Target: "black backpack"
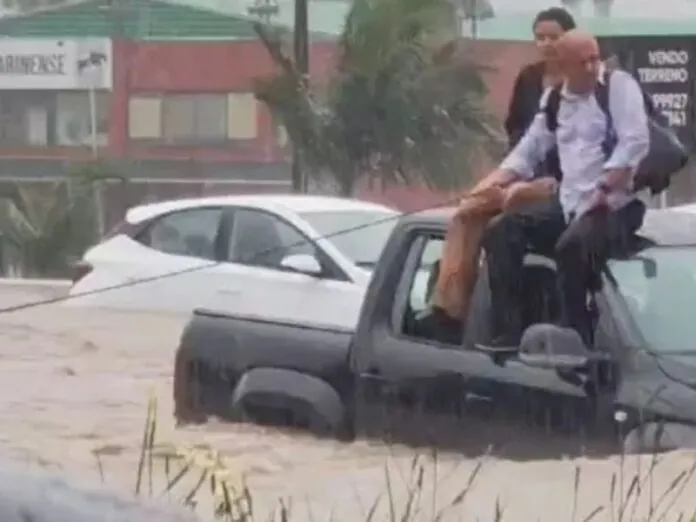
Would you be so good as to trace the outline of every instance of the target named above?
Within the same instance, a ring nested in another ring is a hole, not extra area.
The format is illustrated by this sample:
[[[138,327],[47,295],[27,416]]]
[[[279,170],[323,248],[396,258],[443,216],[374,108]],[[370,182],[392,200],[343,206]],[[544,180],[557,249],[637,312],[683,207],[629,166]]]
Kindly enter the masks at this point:
[[[650,130],[650,150],[639,166],[634,179],[634,191],[639,191],[646,188],[650,190],[653,195],[658,194],[665,190],[670,184],[672,176],[683,169],[689,158],[688,150],[681,142],[673,129],[668,126],[660,113],[656,111],[650,97],[642,90]],[[606,157],[610,155],[616,143],[616,139],[609,107],[609,82],[614,69],[608,69],[605,73],[604,82],[598,82],[595,92],[595,96],[598,104],[607,117],[607,129],[603,147]],[[547,126],[551,132],[555,132],[558,126],[558,114],[561,98],[561,86],[557,86],[550,92],[543,110],[546,114]]]

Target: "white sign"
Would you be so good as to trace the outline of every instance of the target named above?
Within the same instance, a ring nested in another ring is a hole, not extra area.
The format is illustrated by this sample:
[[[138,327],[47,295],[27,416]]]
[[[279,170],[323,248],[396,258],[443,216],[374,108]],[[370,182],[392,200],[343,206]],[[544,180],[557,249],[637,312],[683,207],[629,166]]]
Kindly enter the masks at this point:
[[[112,44],[110,39],[91,39],[37,40],[10,38],[0,38],[0,90],[64,90],[111,89],[113,84]]]

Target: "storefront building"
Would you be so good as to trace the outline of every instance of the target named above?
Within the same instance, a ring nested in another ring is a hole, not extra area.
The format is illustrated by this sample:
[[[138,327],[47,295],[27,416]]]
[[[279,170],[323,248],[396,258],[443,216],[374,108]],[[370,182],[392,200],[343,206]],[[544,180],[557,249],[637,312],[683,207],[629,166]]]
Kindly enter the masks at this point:
[[[248,19],[156,0],[119,3],[106,0],[89,0],[27,15],[0,19],[0,178],[55,178],[77,163],[96,157],[121,168],[133,179],[184,181],[189,180],[256,180],[272,187],[287,186],[289,177],[286,143],[266,108],[253,97],[254,80],[273,72],[273,66]],[[324,75],[331,62],[333,43],[325,40],[311,43],[310,64],[314,72]]]
[[[41,149],[83,147],[93,148],[106,146],[108,142],[108,119],[110,95],[113,85],[113,57],[111,39],[54,40],[44,39],[7,39],[0,44],[0,147],[15,154],[31,154]]]
[[[287,143],[265,107],[253,97],[254,80],[273,72],[273,66],[248,19],[156,0],[139,0],[123,3],[100,0],[89,0],[25,16],[0,19],[0,178],[45,179],[62,175],[73,165],[96,156],[113,164],[131,179],[139,181],[134,199],[139,200],[217,192],[286,191],[290,187]],[[475,41],[470,54],[485,63],[489,71],[490,107],[503,117],[514,78],[520,66],[534,58],[532,45],[513,42]],[[361,196],[394,204],[406,209],[418,209],[451,197],[410,187],[360,190]],[[335,47],[332,39],[315,35],[309,50],[311,74],[318,82],[330,75]],[[477,166],[476,171],[462,173],[463,183],[486,170],[487,166]],[[92,55],[87,68],[76,66]],[[11,68],[3,73],[5,62]]]

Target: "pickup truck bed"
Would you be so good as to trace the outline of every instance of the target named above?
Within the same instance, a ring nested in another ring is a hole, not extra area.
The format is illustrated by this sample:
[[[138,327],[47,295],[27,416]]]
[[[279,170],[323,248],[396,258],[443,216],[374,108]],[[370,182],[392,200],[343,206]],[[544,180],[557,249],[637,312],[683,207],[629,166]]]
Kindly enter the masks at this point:
[[[353,330],[321,325],[266,320],[258,317],[235,315],[206,310],[196,310],[182,335],[175,362],[175,416],[179,421],[202,422],[209,414],[232,420],[241,414],[236,409],[234,393],[240,394],[240,387],[249,397],[249,387],[262,380],[265,388],[286,387],[289,373],[295,374],[302,372],[304,385],[310,386],[329,383],[334,386],[337,399],[345,386],[350,386],[347,361]],[[334,395],[325,390],[324,395]]]

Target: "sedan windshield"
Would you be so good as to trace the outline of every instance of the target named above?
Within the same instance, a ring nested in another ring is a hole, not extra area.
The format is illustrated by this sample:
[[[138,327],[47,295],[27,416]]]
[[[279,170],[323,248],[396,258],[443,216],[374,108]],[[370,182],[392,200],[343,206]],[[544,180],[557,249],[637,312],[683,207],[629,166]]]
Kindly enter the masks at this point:
[[[629,260],[615,261],[610,262],[610,268],[618,284],[619,291],[625,299],[638,327],[652,350],[668,353],[696,355],[696,263],[696,247],[652,247]]]
[[[300,216],[304,219],[323,237],[334,244],[336,248],[355,264],[364,268],[373,268],[376,264],[381,253],[398,219],[399,214],[395,212],[365,211],[347,211],[325,212],[321,211],[301,213]]]

